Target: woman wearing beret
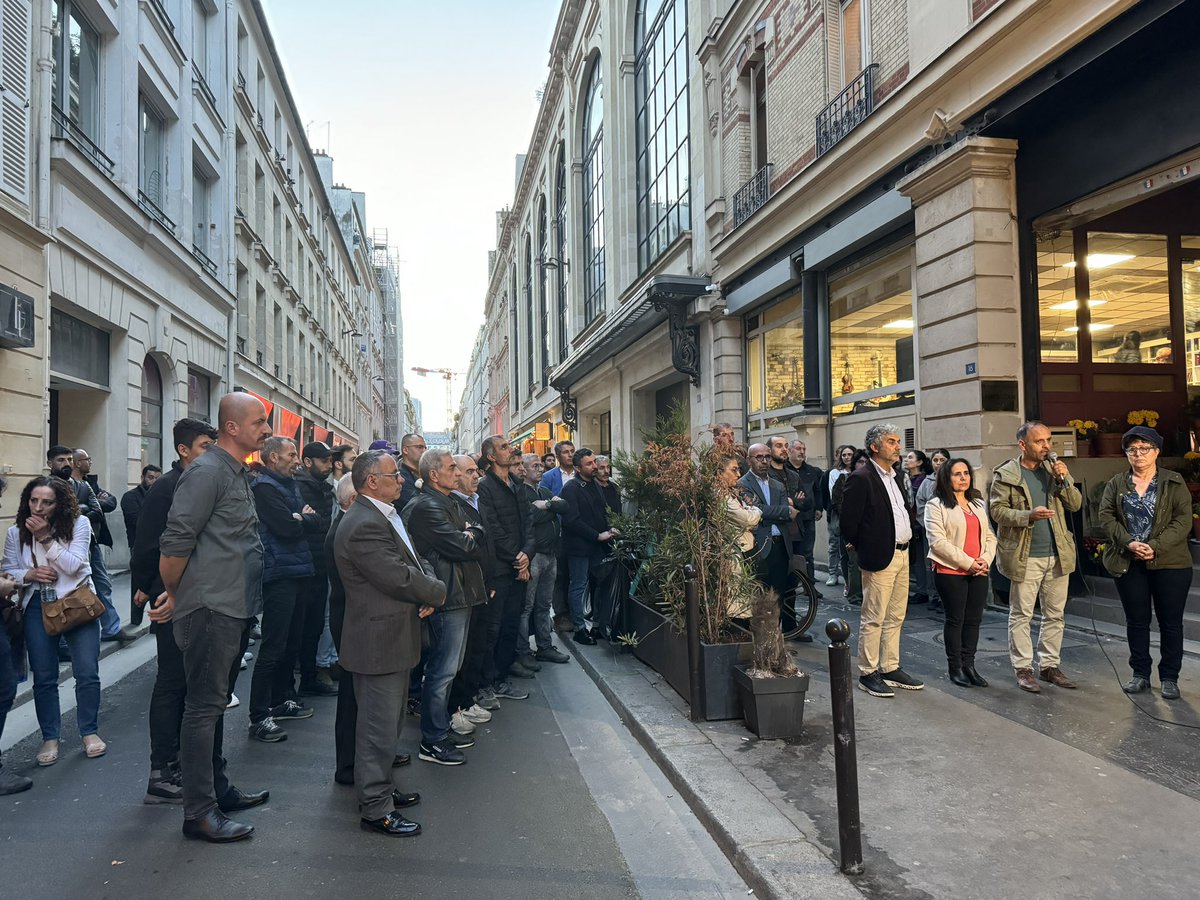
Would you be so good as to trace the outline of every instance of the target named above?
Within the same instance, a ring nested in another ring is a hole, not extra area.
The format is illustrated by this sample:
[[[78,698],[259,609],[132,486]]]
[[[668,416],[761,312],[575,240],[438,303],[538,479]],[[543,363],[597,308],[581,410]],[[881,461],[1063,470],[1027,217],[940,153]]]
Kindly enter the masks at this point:
[[[1136,425],[1123,435],[1122,443],[1130,469],[1113,477],[1106,485],[1098,516],[1107,539],[1102,559],[1105,568],[1113,575],[1126,617],[1132,676],[1123,687],[1128,694],[1149,690],[1152,660],[1150,652],[1150,626],[1152,610],[1158,621],[1161,641],[1161,658],[1158,666],[1162,698],[1170,700],[1179,699],[1178,679],[1183,655],[1183,615],[1192,579],[1192,561],[1187,542],[1192,529],[1191,496],[1181,474],[1156,466],[1163,440],[1152,428]]]

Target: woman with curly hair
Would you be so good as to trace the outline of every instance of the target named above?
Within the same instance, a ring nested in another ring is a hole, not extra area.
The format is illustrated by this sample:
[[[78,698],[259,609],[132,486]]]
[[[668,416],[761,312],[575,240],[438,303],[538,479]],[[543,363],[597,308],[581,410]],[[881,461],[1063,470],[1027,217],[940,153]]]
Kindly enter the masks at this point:
[[[67,482],[54,476],[40,476],[29,481],[22,493],[15,523],[7,532],[2,569],[19,582],[25,641],[33,676],[35,709],[44,741],[36,757],[40,766],[49,766],[58,761],[61,719],[58,688],[58,637],[45,633],[39,604],[44,591],[63,597],[82,585],[91,586],[90,552],[91,527],[87,517],[80,514],[74,492]],[[96,733],[101,693],[98,667],[100,642],[99,621],[88,621],[63,634],[71,653],[73,674],[76,686],[77,720],[86,756],[93,759],[104,754],[107,746]]]
[[[737,542],[743,556],[751,557],[754,546],[754,530],[761,521],[762,511],[752,503],[738,486],[738,481],[741,476],[739,456],[731,454],[720,459],[717,470],[718,488],[725,498],[725,510],[729,519],[741,529]],[[740,619],[749,619],[751,612],[748,598],[730,607],[729,616]]]

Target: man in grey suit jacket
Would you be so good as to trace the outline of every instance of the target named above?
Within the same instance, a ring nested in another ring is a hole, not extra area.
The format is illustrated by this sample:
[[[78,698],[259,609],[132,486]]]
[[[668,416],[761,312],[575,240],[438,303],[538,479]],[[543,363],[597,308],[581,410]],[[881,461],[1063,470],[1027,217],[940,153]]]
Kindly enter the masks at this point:
[[[391,779],[392,765],[405,713],[410,671],[420,658],[420,620],[445,603],[446,585],[424,571],[411,539],[393,505],[401,493],[396,459],[384,451],[368,451],[357,458],[350,476],[358,496],[342,520],[335,539],[334,557],[345,591],[345,613],[339,653],[341,667],[352,675],[358,711],[355,734],[354,778],[359,797],[363,828],[392,836],[419,835],[421,826],[401,816],[396,810],[419,803],[419,795],[396,792]]]
[[[791,555],[787,538],[788,527],[799,513],[790,502],[784,485],[773,477],[770,466],[771,454],[766,444],[754,444],[747,451],[751,470],[739,480],[738,485],[748,499],[762,511],[762,518],[754,533],[754,560],[759,581],[776,591],[782,601],[790,586]],[[794,617],[784,610],[784,628],[794,627]]]

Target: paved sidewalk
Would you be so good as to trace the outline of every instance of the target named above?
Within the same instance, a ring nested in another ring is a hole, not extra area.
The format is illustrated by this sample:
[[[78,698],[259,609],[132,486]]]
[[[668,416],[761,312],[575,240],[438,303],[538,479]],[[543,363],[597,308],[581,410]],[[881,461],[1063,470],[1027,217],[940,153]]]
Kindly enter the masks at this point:
[[[1180,841],[1200,820],[1200,732],[1151,720],[1129,702],[1103,653],[1125,674],[1123,642],[1070,629],[1064,644],[1064,667],[1081,685],[1077,692],[1047,687],[1042,695],[1026,695],[1014,685],[1006,653],[1003,614],[987,613],[978,668],[993,684],[987,689],[960,689],[946,680],[940,617],[914,606],[904,629],[904,668],[927,682],[927,689],[883,701],[855,691],[860,789],[866,874],[846,879],[836,871],[837,822],[826,641],[795,646],[801,666],[811,675],[804,734],[795,742],[759,741],[739,722],[691,724],[686,705],[656,673],[609,645],[572,649],[760,897],[999,898],[1194,897],[1200,862]],[[1184,700],[1170,705],[1155,694],[1137,698],[1146,713],[1198,726],[1196,659],[1188,654],[1181,683]],[[857,610],[838,602],[825,602],[818,621],[841,615],[857,629]]]

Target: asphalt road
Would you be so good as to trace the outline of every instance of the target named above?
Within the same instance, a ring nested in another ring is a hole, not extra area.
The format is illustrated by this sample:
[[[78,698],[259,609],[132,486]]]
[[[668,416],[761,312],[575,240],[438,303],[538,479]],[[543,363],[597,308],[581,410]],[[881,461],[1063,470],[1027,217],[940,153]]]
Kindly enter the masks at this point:
[[[332,782],[334,698],[316,698],[313,719],[286,723],[290,740],[269,746],[246,739],[246,704],[227,715],[226,751],[232,781],[245,790],[271,790],[270,803],[238,815],[258,829],[250,841],[215,847],[182,838],[180,808],[142,805],[148,766],[146,710],[156,668],[152,660],[116,678],[149,649],[144,639],[104,660],[100,732],[110,747],[106,757],[87,761],[80,750],[73,712],[64,714],[62,755],[58,765],[40,770],[33,761],[41,737],[31,733],[4,753],[4,764],[35,779],[32,791],[0,799],[0,880],[8,897],[357,897],[369,895],[461,898],[706,898],[747,896],[747,887],[577,665],[546,666],[530,686],[530,700],[506,702],[490,724],[480,726],[467,765],[449,769],[416,760],[417,720],[409,718],[404,726],[414,762],[397,772],[397,787],[422,793],[422,803],[406,813],[424,826],[421,837],[397,839],[360,831],[353,789]],[[14,727],[32,719],[26,707],[10,718],[8,744]],[[237,690],[248,694],[249,673],[242,673]]]

